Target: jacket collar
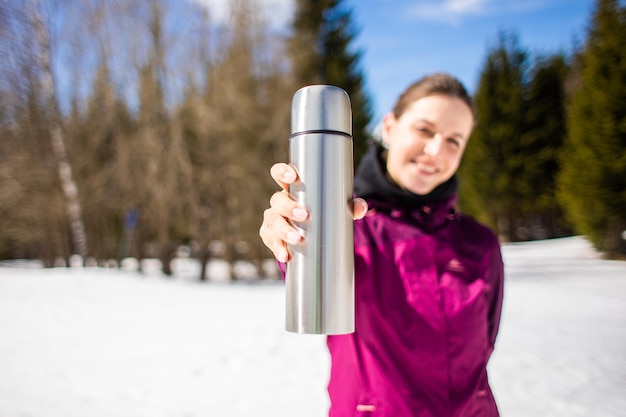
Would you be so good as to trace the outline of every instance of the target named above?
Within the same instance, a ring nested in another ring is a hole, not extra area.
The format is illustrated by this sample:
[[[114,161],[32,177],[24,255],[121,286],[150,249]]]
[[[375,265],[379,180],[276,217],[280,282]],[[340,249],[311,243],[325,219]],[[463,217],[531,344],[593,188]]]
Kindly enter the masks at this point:
[[[383,213],[392,218],[405,220],[416,224],[422,229],[431,231],[440,228],[452,220],[456,220],[459,216],[459,212],[456,205],[456,195],[452,195],[446,200],[421,204],[422,205],[410,207],[399,205],[395,205],[388,202],[380,201],[374,198],[367,199],[369,209],[367,215],[370,216],[379,213]]]

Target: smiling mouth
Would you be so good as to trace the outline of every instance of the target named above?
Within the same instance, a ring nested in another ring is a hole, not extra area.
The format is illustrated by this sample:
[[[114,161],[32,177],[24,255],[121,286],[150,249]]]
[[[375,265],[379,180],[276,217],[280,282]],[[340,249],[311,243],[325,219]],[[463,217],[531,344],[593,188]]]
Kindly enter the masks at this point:
[[[416,160],[410,160],[411,164],[415,166],[417,170],[425,174],[430,175],[436,174],[438,171],[436,167],[434,166],[428,165],[423,163]]]

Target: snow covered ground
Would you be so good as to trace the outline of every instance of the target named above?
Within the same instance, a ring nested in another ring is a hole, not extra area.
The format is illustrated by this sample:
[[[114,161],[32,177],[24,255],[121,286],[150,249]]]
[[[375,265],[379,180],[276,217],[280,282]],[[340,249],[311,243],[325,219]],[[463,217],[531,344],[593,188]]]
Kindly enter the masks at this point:
[[[26,269],[0,267],[0,417],[196,417],[279,416],[324,417],[328,406],[326,391],[328,360],[323,336],[297,335],[284,332],[284,289],[282,283],[244,284],[202,283],[180,278],[170,279],[159,276],[143,276],[132,272],[89,268]],[[600,261],[582,238],[577,237],[504,246],[507,277],[504,313],[496,351],[490,365],[490,380],[503,417],[621,417],[626,415],[626,262]]]

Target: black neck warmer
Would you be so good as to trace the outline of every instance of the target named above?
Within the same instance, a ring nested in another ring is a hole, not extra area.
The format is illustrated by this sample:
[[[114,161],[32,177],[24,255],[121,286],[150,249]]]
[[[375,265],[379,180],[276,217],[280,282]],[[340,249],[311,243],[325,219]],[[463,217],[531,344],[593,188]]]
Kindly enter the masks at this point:
[[[441,184],[428,194],[424,195],[415,194],[400,187],[388,177],[383,156],[384,149],[378,143],[373,143],[363,157],[357,169],[354,182],[354,193],[358,197],[396,204],[409,208],[423,205],[429,203],[438,202],[447,199],[456,192],[457,186],[457,181],[456,176]]]

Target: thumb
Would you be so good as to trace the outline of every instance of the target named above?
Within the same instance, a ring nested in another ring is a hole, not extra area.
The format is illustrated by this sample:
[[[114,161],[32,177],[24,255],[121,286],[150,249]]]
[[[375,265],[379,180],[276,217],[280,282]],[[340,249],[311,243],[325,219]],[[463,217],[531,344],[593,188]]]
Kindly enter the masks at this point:
[[[367,212],[368,208],[367,202],[361,198],[357,198],[352,201],[352,209],[353,219],[356,220],[363,218]]]

